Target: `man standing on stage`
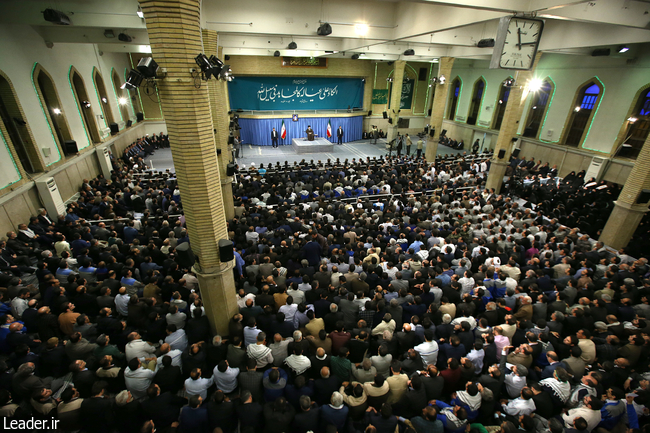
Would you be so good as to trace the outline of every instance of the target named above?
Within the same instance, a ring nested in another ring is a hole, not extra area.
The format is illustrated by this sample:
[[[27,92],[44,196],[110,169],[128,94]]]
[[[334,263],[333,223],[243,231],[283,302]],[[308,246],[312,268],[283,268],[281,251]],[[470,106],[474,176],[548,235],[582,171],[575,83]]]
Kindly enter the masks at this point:
[[[374,124],[372,130],[372,138],[374,139],[374,143],[371,144],[377,144],[378,132],[377,128]]]
[[[341,126],[339,126],[337,130],[337,137],[338,141],[337,143],[338,145],[342,145],[343,131]]]
[[[277,148],[278,146],[278,133],[273,126],[272,131],[271,137],[272,141],[272,146],[273,148]]]
[[[308,125],[308,127],[306,131],[305,131],[307,134],[307,140],[310,141],[314,141],[314,132],[310,125]]]
[[[406,148],[406,156],[409,156],[412,143],[411,139],[408,134],[405,134]]]

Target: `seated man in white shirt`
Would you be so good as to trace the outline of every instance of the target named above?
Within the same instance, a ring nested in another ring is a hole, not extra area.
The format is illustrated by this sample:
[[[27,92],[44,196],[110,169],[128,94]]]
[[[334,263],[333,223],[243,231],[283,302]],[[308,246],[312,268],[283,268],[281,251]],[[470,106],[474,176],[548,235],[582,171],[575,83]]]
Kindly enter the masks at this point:
[[[518,418],[523,415],[529,415],[537,409],[533,400],[532,401],[533,394],[532,389],[525,387],[521,390],[520,397],[511,400],[503,399],[501,401],[501,407],[503,412],[508,415]]]
[[[135,399],[141,399],[146,396],[147,390],[152,383],[158,368],[156,363],[153,371],[142,366],[139,358],[132,358],[128,363],[128,365],[124,372],[125,384],[128,391],[130,391]]]
[[[160,346],[161,355],[157,359],[157,364],[159,369],[162,365],[162,360],[164,356],[169,356],[172,360],[172,365],[177,366],[182,368],[182,364],[181,359],[182,351],[177,349],[172,349],[169,343],[165,343]]]
[[[228,364],[228,360],[222,360],[215,368],[213,371],[213,378],[217,388],[227,394],[234,392],[237,388],[238,383],[237,378],[239,374],[239,368],[231,368]]]
[[[152,344],[142,340],[140,334],[136,332],[132,332],[127,336],[128,342],[126,345],[125,350],[126,358],[127,362],[134,358],[137,358],[143,361],[147,358],[153,356],[156,350]]]

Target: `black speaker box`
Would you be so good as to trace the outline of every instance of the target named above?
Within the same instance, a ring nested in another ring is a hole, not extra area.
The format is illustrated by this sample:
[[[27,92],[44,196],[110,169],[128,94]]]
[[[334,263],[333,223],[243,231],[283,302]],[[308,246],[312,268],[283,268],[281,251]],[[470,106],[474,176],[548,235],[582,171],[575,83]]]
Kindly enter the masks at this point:
[[[78,153],[78,149],[76,141],[72,140],[66,140],[64,143],[64,153],[67,155],[73,155],[77,153]]]
[[[115,135],[115,134],[119,133],[119,127],[117,123],[113,122],[114,123],[110,123],[109,125],[111,133],[111,135]]]
[[[232,261],[234,258],[233,243],[229,240],[223,239],[218,241],[220,260],[223,263]]]
[[[178,262],[181,267],[189,269],[195,264],[196,260],[194,255],[188,242],[183,242],[185,243],[178,244],[176,248],[176,252],[178,257]]]
[[[388,119],[388,115],[386,111],[383,111],[383,117],[384,119]]]
[[[647,204],[650,200],[650,190],[644,188],[637,198],[636,203],[639,204]]]
[[[501,159],[503,159],[505,156],[506,151],[503,149],[501,149],[498,154],[498,158]]]
[[[233,176],[235,173],[235,165],[233,164],[227,164],[227,168],[226,175],[229,176]]]
[[[136,113],[136,117],[138,122],[142,121],[144,120],[144,116],[142,112],[138,112],[140,113]]]
[[[432,127],[429,131],[429,135],[430,137],[434,137],[435,135],[435,128]]]
[[[372,110],[369,110],[368,112],[368,116],[371,116],[372,114]]]
[[[426,81],[427,79],[427,69],[426,67],[423,67],[419,68],[418,80],[421,81]]]
[[[520,148],[515,148],[513,151],[512,156],[516,158],[518,157],[521,150]]]
[[[132,120],[129,119],[126,123],[126,127],[131,127],[133,123]]]
[[[428,116],[431,116],[432,112],[432,109],[429,109],[428,112]]]

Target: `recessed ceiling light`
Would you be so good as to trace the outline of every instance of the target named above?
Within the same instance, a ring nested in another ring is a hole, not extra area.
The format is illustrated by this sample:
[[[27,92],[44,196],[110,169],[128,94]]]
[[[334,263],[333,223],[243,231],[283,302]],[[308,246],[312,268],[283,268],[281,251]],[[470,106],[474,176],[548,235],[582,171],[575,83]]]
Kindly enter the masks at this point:
[[[629,47],[625,46],[622,46],[618,48],[618,53],[624,53],[628,51],[629,51]]]

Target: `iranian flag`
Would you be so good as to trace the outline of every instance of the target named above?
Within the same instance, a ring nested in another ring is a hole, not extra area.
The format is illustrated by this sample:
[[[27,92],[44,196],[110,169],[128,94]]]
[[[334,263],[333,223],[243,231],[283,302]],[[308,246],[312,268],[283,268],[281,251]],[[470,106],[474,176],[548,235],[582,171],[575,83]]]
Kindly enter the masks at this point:
[[[283,140],[286,139],[286,130],[284,121],[283,119],[280,134],[280,136]]]
[[[326,134],[328,139],[332,137],[332,133],[331,120],[328,120],[328,124]]]

